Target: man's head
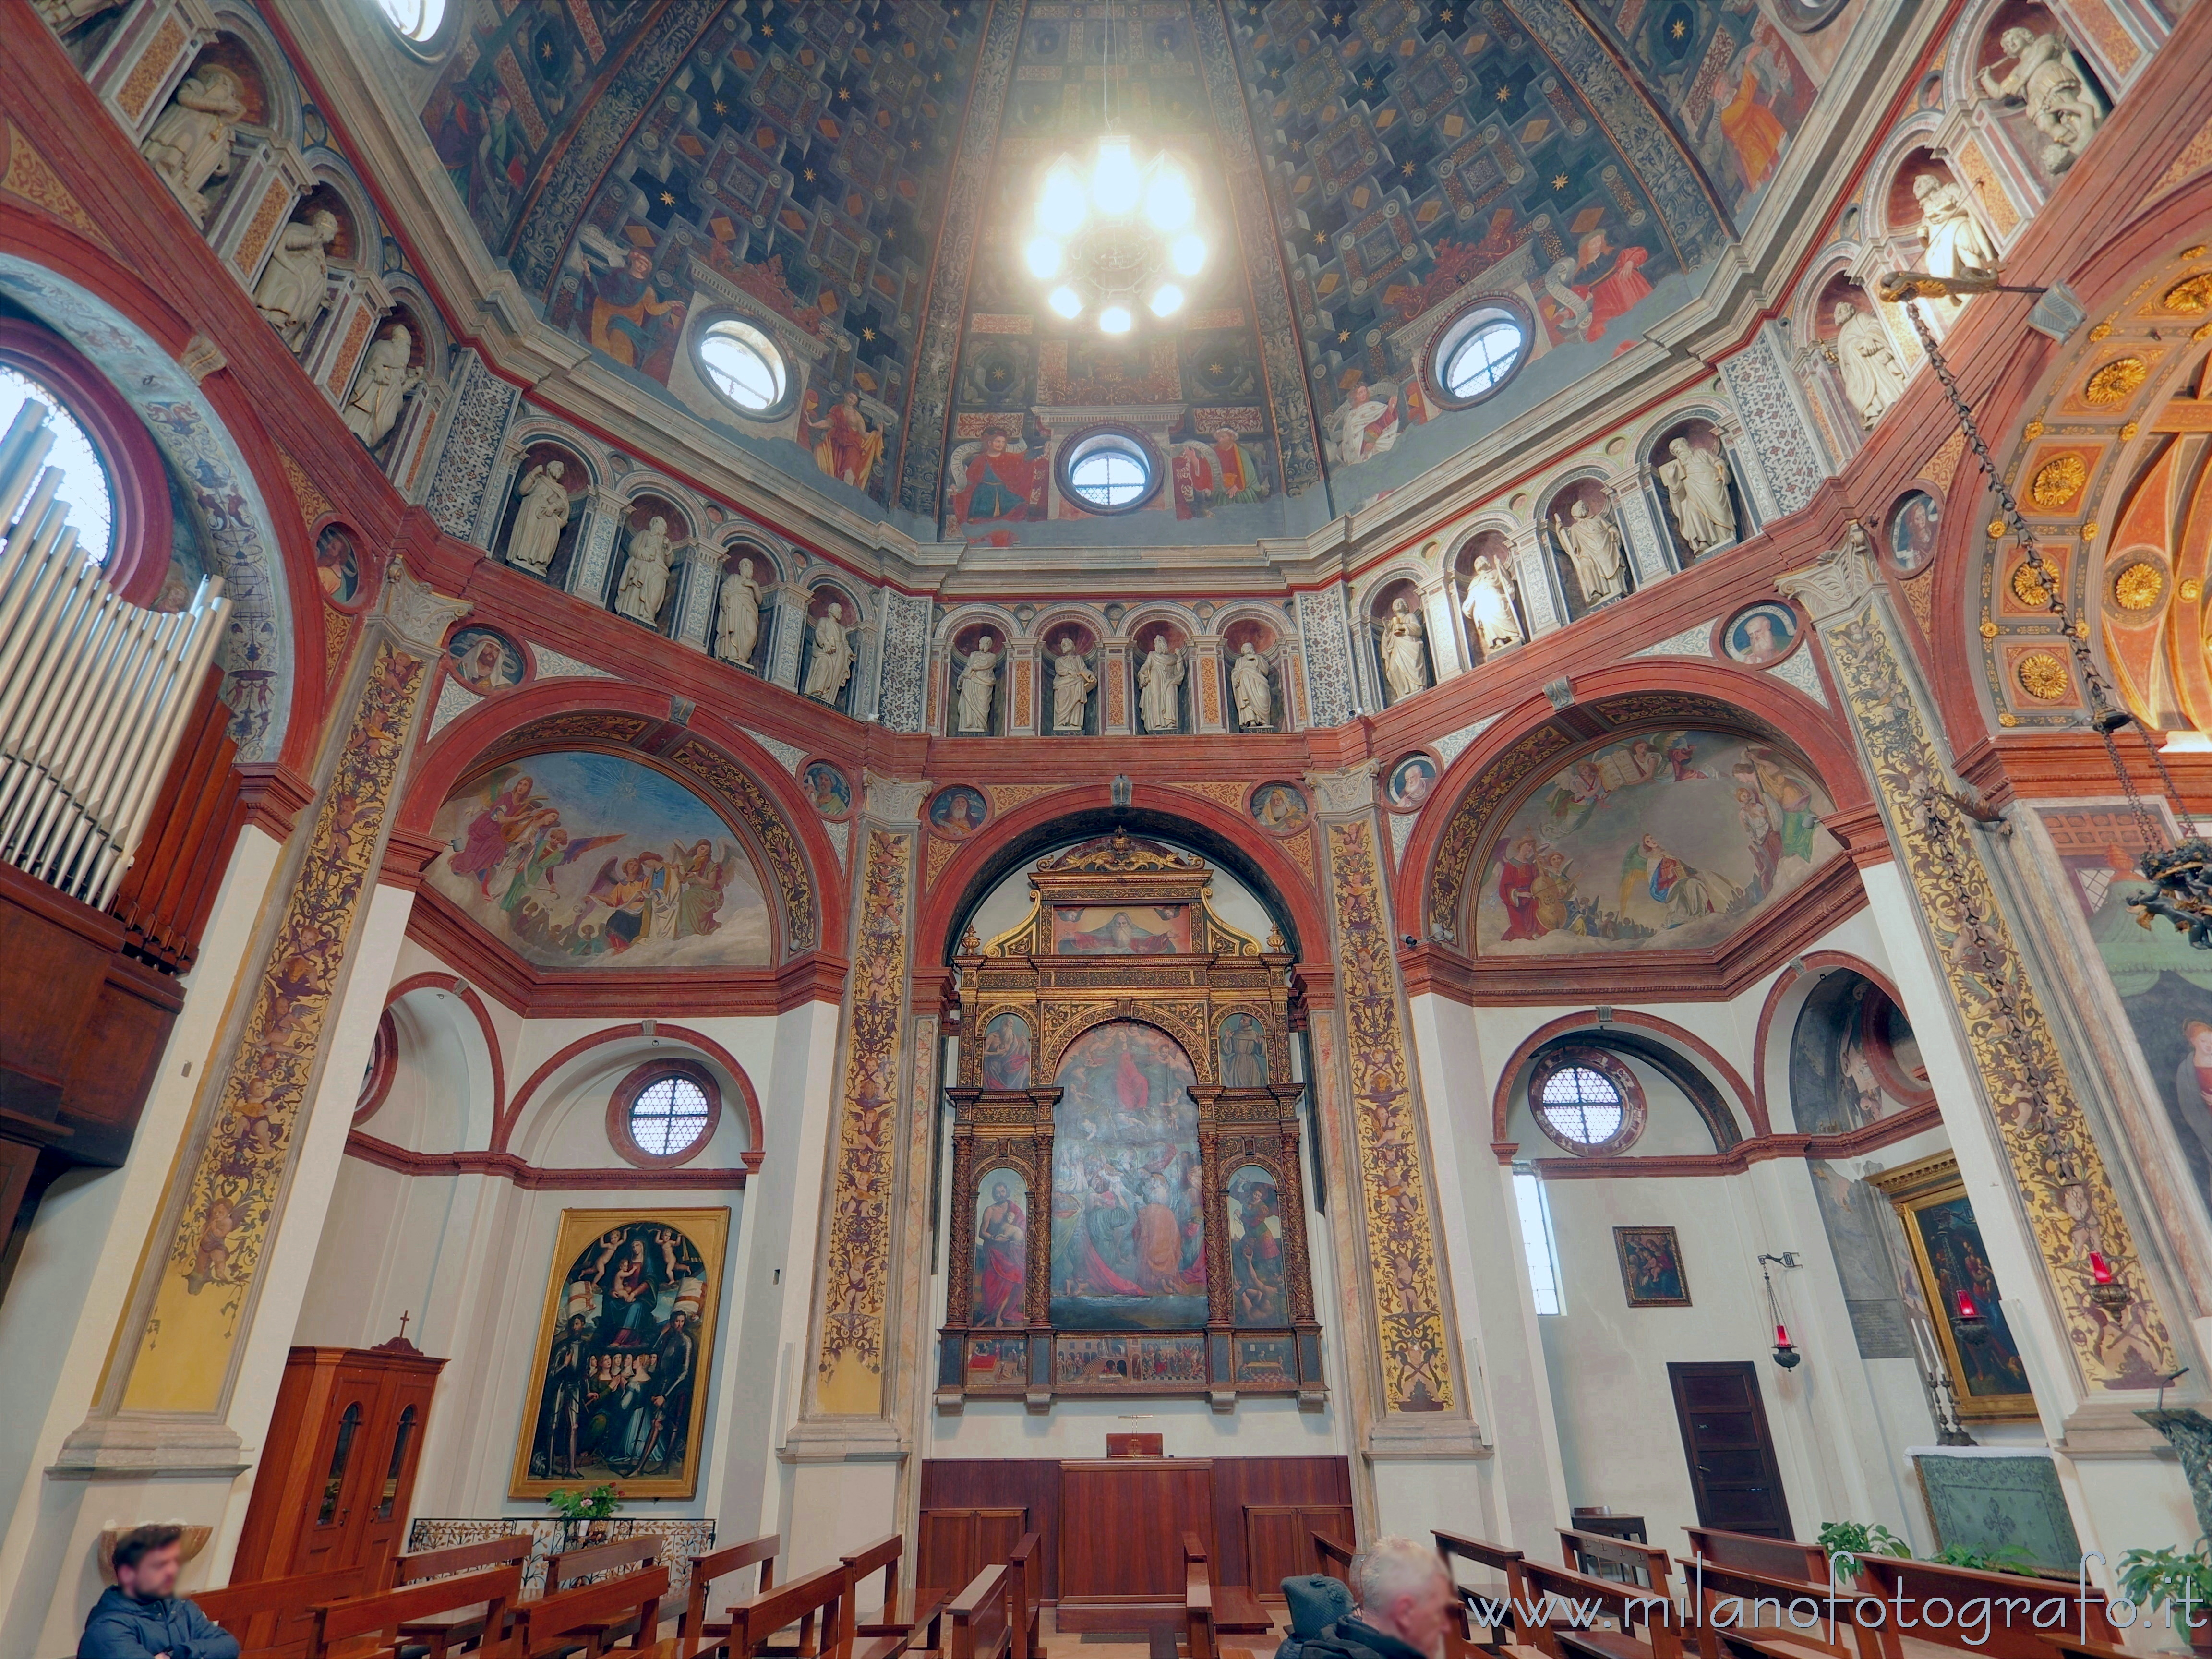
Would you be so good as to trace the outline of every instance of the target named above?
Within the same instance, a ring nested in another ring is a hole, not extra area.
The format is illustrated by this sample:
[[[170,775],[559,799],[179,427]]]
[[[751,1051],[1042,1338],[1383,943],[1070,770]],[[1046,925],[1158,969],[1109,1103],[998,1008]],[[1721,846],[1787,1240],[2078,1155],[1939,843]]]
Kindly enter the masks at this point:
[[[1352,1589],[1358,1600],[1361,1621],[1431,1656],[1442,1653],[1445,1613],[1452,1595],[1449,1577],[1437,1552],[1402,1535],[1380,1538],[1354,1559],[1351,1569]]]
[[[169,1524],[148,1524],[133,1528],[118,1538],[111,1554],[118,1585],[125,1595],[142,1601],[162,1600],[173,1595],[180,1568],[182,1528]]]
[[[2015,26],[2004,31],[2000,38],[2002,46],[2008,56],[2018,57],[2035,40],[2035,34],[2028,28]]]

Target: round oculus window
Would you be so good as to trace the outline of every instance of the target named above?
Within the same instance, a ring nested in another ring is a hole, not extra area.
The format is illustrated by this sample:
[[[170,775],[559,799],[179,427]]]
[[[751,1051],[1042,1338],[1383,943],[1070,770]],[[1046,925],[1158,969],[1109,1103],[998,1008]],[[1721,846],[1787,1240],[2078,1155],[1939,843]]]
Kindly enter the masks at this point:
[[[632,1139],[641,1151],[656,1158],[673,1157],[691,1149],[708,1132],[713,1109],[704,1089],[693,1077],[672,1072],[648,1081],[631,1097],[627,1122]]]
[[[1525,360],[1529,336],[1522,317],[1496,303],[1480,303],[1471,307],[1441,332],[1433,360],[1437,386],[1445,401],[1462,406],[1480,401],[1501,389]]]
[[[1065,487],[1079,505],[1095,513],[1109,514],[1128,511],[1139,506],[1151,495],[1157,480],[1154,459],[1146,447],[1131,435],[1109,429],[1079,438],[1070,445],[1062,465]]]
[[[56,391],[13,367],[0,362],[0,432],[9,428],[26,402],[36,402],[46,408],[46,428],[52,441],[45,461],[60,475],[55,500],[67,510],[68,522],[76,531],[78,549],[103,563],[112,551],[113,503],[107,472],[93,443]]]
[[[746,413],[758,415],[770,412],[784,401],[789,382],[784,356],[763,331],[745,322],[726,319],[709,326],[696,349],[702,367],[711,382],[726,400]]]
[[[375,0],[379,9],[398,33],[410,42],[426,43],[434,39],[443,23],[446,12],[445,0]]]
[[[1593,1067],[1572,1064],[1554,1072],[1541,1082],[1534,1109],[1546,1130],[1560,1141],[1587,1147],[1604,1146],[1620,1133],[1625,1116],[1622,1093],[1612,1079]]]

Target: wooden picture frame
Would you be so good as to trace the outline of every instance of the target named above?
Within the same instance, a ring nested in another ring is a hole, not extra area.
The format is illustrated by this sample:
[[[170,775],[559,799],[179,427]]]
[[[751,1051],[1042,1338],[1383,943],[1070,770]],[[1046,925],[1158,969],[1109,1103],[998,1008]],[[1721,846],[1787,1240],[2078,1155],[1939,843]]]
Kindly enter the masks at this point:
[[[1650,1226],[1615,1226],[1613,1231],[1627,1306],[1632,1308],[1686,1308],[1692,1305],[1675,1227],[1654,1224]]]
[[[1867,1178],[1887,1196],[1900,1220],[1961,1420],[2034,1419],[2038,1414],[2023,1362],[1999,1304],[1997,1290],[1954,1154],[1945,1152]],[[1965,1291],[1977,1317],[1963,1318],[1958,1295]]]
[[[562,1210],[555,1237],[544,1303],[507,1495],[513,1499],[543,1499],[554,1491],[619,1481],[626,1499],[693,1498],[697,1492],[702,1437],[719,1326],[719,1302],[730,1219],[730,1210],[633,1207],[617,1210]],[[684,1335],[690,1340],[679,1422],[670,1409],[667,1387],[653,1386],[682,1363]]]

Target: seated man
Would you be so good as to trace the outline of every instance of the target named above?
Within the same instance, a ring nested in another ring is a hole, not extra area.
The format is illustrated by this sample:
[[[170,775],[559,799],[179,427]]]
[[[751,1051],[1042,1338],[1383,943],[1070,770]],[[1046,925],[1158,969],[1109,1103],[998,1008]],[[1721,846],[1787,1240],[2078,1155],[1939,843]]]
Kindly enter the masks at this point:
[[[143,1525],[121,1535],[114,1546],[112,1557],[117,1583],[104,1592],[89,1613],[78,1650],[78,1659],[240,1659],[240,1641],[206,1618],[194,1602],[173,1595],[180,1567],[179,1528],[173,1525]]]
[[[1350,1588],[1358,1602],[1357,1609],[1304,1644],[1302,1659],[1438,1659],[1443,1650],[1447,1609],[1454,1595],[1443,1563],[1434,1549],[1402,1536],[1379,1538],[1352,1559]]]

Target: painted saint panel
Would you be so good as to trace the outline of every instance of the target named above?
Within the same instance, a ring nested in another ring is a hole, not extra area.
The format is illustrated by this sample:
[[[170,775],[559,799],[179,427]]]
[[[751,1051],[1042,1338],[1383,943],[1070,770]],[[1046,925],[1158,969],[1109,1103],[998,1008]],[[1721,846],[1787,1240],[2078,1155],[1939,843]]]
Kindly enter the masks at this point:
[[[1002,1012],[994,1017],[985,1027],[981,1059],[982,1087],[988,1090],[1020,1090],[1030,1087],[1032,1069],[1032,1045],[1029,1024],[1018,1013]]]
[[[1230,1255],[1234,1286],[1234,1322],[1240,1327],[1280,1327],[1289,1324],[1279,1186],[1274,1174],[1260,1165],[1246,1165],[1234,1171],[1228,1181],[1226,1212]]]
[[[1972,1206],[1962,1188],[1954,1188],[1947,1194],[1904,1205],[1904,1220],[1923,1279],[1940,1308],[1942,1343],[1958,1388],[1960,1414],[1965,1418],[2033,1414],[2028,1378],[1999,1303],[1997,1288]]]
[[[1222,1085],[1229,1088],[1255,1088],[1265,1086],[1269,1081],[1264,1030],[1258,1018],[1250,1013],[1234,1012],[1223,1018],[1218,1031],[1219,1062]]]
[[[1054,1113],[1051,1321],[1061,1330],[1195,1329],[1206,1320],[1205,1206],[1192,1065],[1180,1047],[1160,1030],[1135,1021],[1116,1021],[1092,1029],[1069,1046],[1054,1081],[1065,1091]]]
[[[617,756],[556,751],[496,768],[449,796],[433,823],[449,849],[430,866],[430,883],[461,910],[535,965],[548,967],[642,968],[767,966],[771,957],[769,913],[750,859],[719,817],[689,790],[656,770]]]
[[[1054,907],[1052,920],[1053,946],[1056,954],[1090,955],[1124,955],[1188,954],[1192,949],[1190,906],[1170,905]]]
[[[975,1327],[1009,1328],[1026,1325],[1024,1291],[1028,1257],[1027,1183],[1018,1171],[1001,1166],[988,1170],[978,1181],[970,1322]]]
[[[1682,729],[1641,734],[1585,755],[1539,786],[1492,845],[1478,897],[1475,921],[1478,951],[1488,955],[1556,955],[1642,948],[1709,949],[1841,851],[1818,820],[1832,808],[1825,792],[1795,757],[1777,746],[1729,734]]]

